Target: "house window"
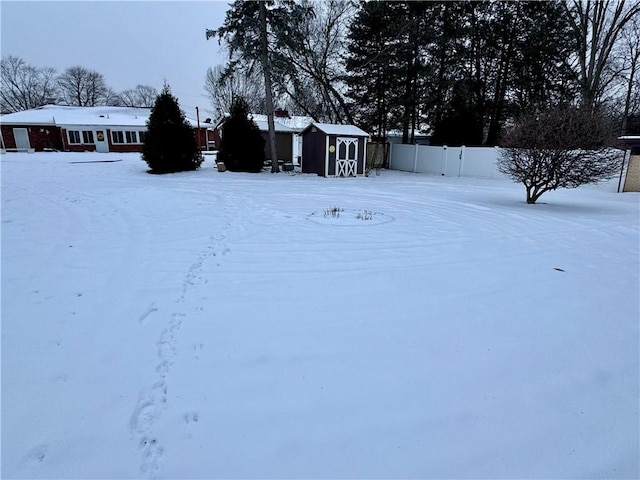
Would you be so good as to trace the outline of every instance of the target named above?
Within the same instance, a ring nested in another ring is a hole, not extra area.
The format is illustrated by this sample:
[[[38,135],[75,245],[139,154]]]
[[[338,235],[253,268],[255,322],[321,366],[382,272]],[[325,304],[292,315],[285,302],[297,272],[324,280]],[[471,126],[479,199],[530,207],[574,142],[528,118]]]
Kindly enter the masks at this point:
[[[124,142],[124,132],[120,131],[111,131],[112,141],[113,144],[123,144]]]
[[[112,141],[113,144],[137,144],[142,143],[142,132],[134,131],[111,131]]]
[[[69,144],[94,144],[94,131],[86,131],[70,130],[67,132],[68,136]]]
[[[147,133],[143,131],[139,131],[141,132],[138,132],[139,140],[140,143],[144,143],[146,134]]]
[[[67,132],[68,136],[69,144],[81,144],[80,133],[79,131],[69,131]]]

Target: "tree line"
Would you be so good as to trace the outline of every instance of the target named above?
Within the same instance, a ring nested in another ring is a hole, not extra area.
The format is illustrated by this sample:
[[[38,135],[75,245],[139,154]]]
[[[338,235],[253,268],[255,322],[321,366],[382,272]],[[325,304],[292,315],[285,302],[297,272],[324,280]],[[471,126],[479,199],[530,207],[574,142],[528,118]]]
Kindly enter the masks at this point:
[[[273,0],[255,3],[238,0],[231,4],[223,26],[207,32],[207,38],[214,37],[229,48],[229,63],[208,70],[206,85],[218,113],[228,112],[234,97],[243,96],[253,111],[269,114],[266,96],[269,91],[278,107],[322,121],[357,124],[376,136],[384,137],[391,131],[400,131],[404,143],[413,143],[416,135],[429,128],[434,143],[478,145],[497,145],[504,127],[521,116],[546,109],[571,106],[603,111],[617,119],[621,129],[627,116],[640,114],[640,3],[621,0],[567,0],[499,2],[486,0],[449,2],[375,1],[351,2],[347,0]],[[261,31],[267,37],[266,56],[269,71],[269,87],[262,70]]]
[[[46,104],[55,103],[73,106],[100,106],[104,105],[150,107],[154,104],[159,92],[153,87],[141,84],[118,93],[109,87],[103,74],[81,66],[69,67],[59,74],[53,67],[35,67],[19,57],[8,55],[0,59],[0,108],[3,113],[10,113],[39,107]]]

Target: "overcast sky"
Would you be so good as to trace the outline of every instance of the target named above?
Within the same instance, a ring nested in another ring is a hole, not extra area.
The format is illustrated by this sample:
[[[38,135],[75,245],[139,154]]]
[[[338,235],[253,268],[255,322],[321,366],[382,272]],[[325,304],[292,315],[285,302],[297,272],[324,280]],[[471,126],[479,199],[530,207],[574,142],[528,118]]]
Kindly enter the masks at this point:
[[[196,105],[203,111],[211,108],[203,88],[207,67],[226,62],[226,56],[216,39],[205,40],[206,28],[219,28],[222,24],[230,1],[182,1],[116,1],[110,0],[76,1],[12,1],[0,0],[1,31],[0,46],[2,56],[14,55],[37,67],[54,67],[60,72],[69,67],[79,65],[102,73],[108,85],[118,92],[140,84],[150,85],[160,90],[166,80],[185,111],[192,115]]]

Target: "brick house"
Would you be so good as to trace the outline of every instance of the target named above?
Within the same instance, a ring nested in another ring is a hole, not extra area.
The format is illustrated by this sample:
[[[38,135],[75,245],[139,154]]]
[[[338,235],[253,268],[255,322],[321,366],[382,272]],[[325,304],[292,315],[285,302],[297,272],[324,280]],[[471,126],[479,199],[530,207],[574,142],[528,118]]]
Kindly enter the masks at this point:
[[[0,116],[1,146],[3,150],[36,151],[68,151],[81,152],[85,151],[108,152],[141,152],[148,118],[151,108],[105,106],[97,107],[80,107],[49,105],[42,107]],[[201,138],[201,143],[207,142],[206,128],[201,128],[201,132],[197,132],[197,122],[188,118],[195,130],[196,138]]]

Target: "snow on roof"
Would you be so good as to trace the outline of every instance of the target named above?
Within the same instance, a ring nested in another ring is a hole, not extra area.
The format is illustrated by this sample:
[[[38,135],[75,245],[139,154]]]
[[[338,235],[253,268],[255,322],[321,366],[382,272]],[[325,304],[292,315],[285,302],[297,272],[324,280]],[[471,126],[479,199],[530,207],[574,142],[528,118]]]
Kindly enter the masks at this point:
[[[414,133],[414,136],[431,136],[432,134],[432,130],[428,126],[420,129],[416,129]],[[403,137],[403,130],[393,129],[388,131],[387,132],[387,136]]]
[[[369,136],[369,134],[361,129],[353,125],[343,125],[320,123],[313,123],[306,128],[314,126],[326,134],[331,135],[363,136]]]
[[[97,107],[87,107],[47,105],[38,108],[4,115],[0,116],[0,123],[10,125],[55,125],[63,127],[72,126],[98,126],[107,127],[111,126],[134,127],[145,127],[151,111],[151,108],[135,107],[101,106]],[[188,117],[186,119],[193,127],[197,127],[197,121]]]
[[[299,131],[298,130],[287,126],[280,122],[280,119],[274,119],[275,132],[290,132],[294,133]],[[254,115],[254,121],[257,125],[260,131],[268,131],[268,124],[267,120],[257,120]]]
[[[18,112],[1,116],[0,122],[4,124],[22,124],[72,126],[86,125],[97,126],[129,126],[144,127],[149,116],[150,108],[104,106],[92,107],[46,105],[40,108]]]
[[[312,123],[314,118],[306,116],[301,116],[279,117],[275,116],[274,121],[279,123],[284,126],[288,127],[290,131],[294,131],[301,132],[305,128],[311,123]],[[267,122],[267,115],[261,114],[252,114],[252,118],[257,123],[262,121]]]

